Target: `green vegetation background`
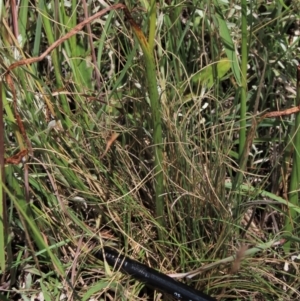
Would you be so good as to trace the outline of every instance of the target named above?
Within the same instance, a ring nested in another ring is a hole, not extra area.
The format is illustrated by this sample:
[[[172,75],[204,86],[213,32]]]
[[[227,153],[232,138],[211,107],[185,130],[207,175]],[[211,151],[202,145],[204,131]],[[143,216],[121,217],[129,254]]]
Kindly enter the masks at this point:
[[[103,1],[25,1],[16,6],[14,1],[0,1],[0,88],[2,124],[0,130],[1,195],[0,212],[0,300],[29,300],[35,293],[48,300],[168,300],[157,293],[151,297],[140,283],[112,269],[92,256],[94,249],[108,245],[166,274],[170,274],[220,300],[296,300],[300,297],[299,284],[299,218],[300,148],[299,113],[261,119],[264,113],[295,108],[300,105],[300,71],[298,76],[300,7],[298,1],[235,1],[207,0],[126,2],[127,10],[116,4]],[[26,58],[37,57],[81,22],[105,8],[109,11],[87,24],[74,35],[60,44],[42,60],[9,69],[12,64]]]

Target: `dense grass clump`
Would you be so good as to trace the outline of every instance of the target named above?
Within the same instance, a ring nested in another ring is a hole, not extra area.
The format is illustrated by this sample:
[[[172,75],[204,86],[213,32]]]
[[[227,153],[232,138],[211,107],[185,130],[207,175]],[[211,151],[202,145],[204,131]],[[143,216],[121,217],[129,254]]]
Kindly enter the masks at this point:
[[[2,122],[0,126],[1,199],[0,214],[0,300],[29,300],[33,296],[42,300],[169,300],[165,296],[114,270],[93,256],[95,250],[109,245],[137,260],[174,277],[220,300],[297,300],[300,296],[298,271],[299,267],[299,246],[300,120],[300,88],[299,49],[300,9],[298,1],[154,1],[128,2],[121,4],[99,1],[46,1],[31,2],[24,0],[17,7],[14,1],[0,3],[0,89]]]

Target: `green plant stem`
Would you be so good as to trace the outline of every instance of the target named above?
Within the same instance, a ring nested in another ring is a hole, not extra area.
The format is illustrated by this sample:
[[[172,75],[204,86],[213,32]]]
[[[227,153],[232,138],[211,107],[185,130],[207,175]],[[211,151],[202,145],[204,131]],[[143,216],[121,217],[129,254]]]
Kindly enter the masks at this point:
[[[241,92],[240,115],[240,122],[239,143],[239,155],[241,159],[241,155],[242,156],[245,144],[246,138],[246,111],[247,89],[247,63],[248,59],[247,38],[247,2],[246,0],[242,0],[242,43],[241,47],[242,51],[242,58],[241,67],[242,77],[241,82],[242,86],[241,87]]]
[[[4,132],[3,109],[3,98],[5,98],[4,90],[2,90],[2,81],[0,81],[0,115],[1,113],[0,128],[1,132],[0,133],[0,246],[1,250],[6,250],[7,252],[9,246],[8,245],[8,238],[7,240],[9,226],[8,225],[7,212],[8,212],[6,203],[5,194],[4,189],[3,191],[2,183],[5,183],[4,154],[5,150],[4,141]],[[6,257],[4,251],[0,253],[0,268],[5,274],[6,264]]]
[[[26,0],[22,1],[19,11],[18,22],[19,35],[20,34],[22,38],[21,47],[22,45],[22,48],[25,43],[27,35],[27,30],[28,12],[28,0]]]
[[[155,198],[156,216],[159,226],[165,227],[164,218],[164,201],[162,196],[164,187],[163,182],[162,160],[163,158],[163,146],[162,135],[161,112],[160,99],[158,91],[158,87],[156,77],[156,70],[154,56],[153,52],[154,48],[155,39],[156,19],[156,0],[151,0],[150,11],[149,38],[148,36],[149,46],[149,56],[145,55],[146,70],[146,74],[148,85],[148,89],[151,105],[152,118],[153,130],[153,134],[155,166],[154,170],[155,176]],[[158,230],[160,240],[163,238],[162,231]]]
[[[248,158],[244,156],[247,155],[246,146],[246,112],[247,90],[247,63],[248,59],[247,38],[247,0],[242,0],[242,33],[241,58],[242,56],[241,65],[241,69],[240,108],[240,118],[239,141],[239,171],[238,171],[234,181],[234,190],[239,190],[239,187],[242,183],[244,170],[246,166],[247,159]],[[238,193],[236,197],[236,209],[238,210],[241,199],[241,195]],[[238,212],[235,212],[234,216],[238,216]],[[252,136],[251,132],[248,136]],[[250,131],[254,130],[251,127]]]
[[[155,39],[156,21],[156,1],[151,0],[150,6],[149,23],[149,34],[148,38],[149,48],[152,53],[154,49]]]
[[[246,0],[242,0],[242,16],[241,20],[242,24],[242,42],[241,49],[242,47],[241,60],[241,69],[239,66],[234,44],[230,34],[230,31],[225,20],[220,1],[216,0],[214,2],[214,6],[216,13],[215,15],[217,22],[221,39],[225,48],[226,54],[231,64],[231,68],[233,72],[238,88],[236,89],[237,99],[240,97],[240,112],[239,121],[240,125],[239,134],[239,146],[238,153],[239,169],[236,174],[232,187],[233,191],[235,193],[235,207],[236,209],[233,215],[235,219],[238,215],[239,205],[241,201],[241,196],[238,192],[242,183],[244,171],[247,162],[246,139],[246,112],[247,90],[247,63],[248,59],[247,38],[247,4]],[[247,134],[251,137],[251,132]]]
[[[156,83],[156,77],[150,76],[153,72],[155,75],[155,69],[154,60],[150,60],[146,63],[147,69],[147,75],[148,87],[151,104],[152,117],[153,131],[153,138],[155,155],[155,167],[154,171],[155,175],[155,195],[156,215],[159,225],[164,226],[164,206],[163,195],[162,197],[164,187],[163,184],[163,176],[162,165],[163,153],[162,132],[161,115],[161,111],[159,100],[159,96]]]
[[[162,166],[163,152],[162,129],[162,124],[160,100],[156,75],[156,68],[153,50],[139,27],[132,18],[128,10],[124,10],[127,17],[142,49],[144,56],[146,70],[145,74],[146,76],[151,107],[151,113],[153,132],[154,154],[154,162],[155,166],[154,168],[155,190],[155,205],[156,219],[160,228],[158,231],[159,238],[163,240],[163,232],[161,228],[163,228],[165,223],[164,220],[164,202],[162,194],[164,189],[163,180],[163,173]],[[151,22],[155,21],[152,17]],[[152,6],[154,1],[152,0],[151,4]],[[154,25],[150,25],[151,28]]]
[[[299,206],[299,193],[300,167],[300,129],[299,131],[300,125],[300,115],[298,112],[295,121],[294,151],[291,178],[289,190],[289,202],[294,205]],[[290,209],[289,214],[286,219],[285,228],[285,232],[292,233],[294,229],[294,225],[299,221],[297,211]],[[297,86],[296,105],[299,106],[300,104],[300,65],[298,65],[297,76]],[[286,253],[290,253],[290,241],[288,241],[284,247]],[[294,233],[296,236],[300,234]]]
[[[163,195],[162,197],[164,187],[163,184],[162,157],[163,158],[162,128],[161,119],[161,109],[159,99],[158,88],[157,90],[156,72],[153,54],[149,56],[145,56],[146,72],[146,76],[148,84],[148,89],[151,105],[152,118],[153,132],[154,154],[154,162],[155,166],[154,170],[155,178],[155,197],[156,217],[159,225],[164,227],[164,206]],[[159,231],[160,240],[162,238],[162,231]]]

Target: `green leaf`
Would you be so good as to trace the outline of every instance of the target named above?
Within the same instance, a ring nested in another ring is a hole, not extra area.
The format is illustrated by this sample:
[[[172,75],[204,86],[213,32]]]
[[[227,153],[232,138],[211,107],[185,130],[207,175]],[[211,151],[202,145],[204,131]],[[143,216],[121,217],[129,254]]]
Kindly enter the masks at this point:
[[[86,301],[87,300],[94,294],[106,288],[111,286],[111,282],[107,281],[102,281],[97,283],[92,286],[91,287],[84,295],[82,299],[82,301]]]
[[[206,86],[208,89],[212,87],[214,83],[213,72],[213,66],[209,65],[198,72],[192,76],[192,82],[197,83],[201,83],[201,84]],[[227,59],[222,59],[218,62],[216,62],[217,66],[217,76],[219,80],[223,80],[222,79],[230,69],[231,65],[229,60]]]
[[[236,81],[240,86],[241,84],[240,70],[238,60],[236,53],[234,44],[232,39],[230,33],[229,29],[225,20],[218,0],[214,0],[215,4],[216,15],[219,31],[220,36],[224,47],[225,48],[225,52],[230,62],[233,73]]]
[[[296,211],[294,212],[300,213],[300,207],[286,200],[285,199],[274,194],[264,190],[258,189],[250,185],[244,184],[243,184],[239,186],[239,193],[247,195],[251,194],[260,195],[263,197],[266,197],[273,200],[278,202],[278,204],[280,204],[288,206],[290,209]],[[232,189],[233,186],[231,182],[226,182],[225,184],[225,188],[230,189]]]

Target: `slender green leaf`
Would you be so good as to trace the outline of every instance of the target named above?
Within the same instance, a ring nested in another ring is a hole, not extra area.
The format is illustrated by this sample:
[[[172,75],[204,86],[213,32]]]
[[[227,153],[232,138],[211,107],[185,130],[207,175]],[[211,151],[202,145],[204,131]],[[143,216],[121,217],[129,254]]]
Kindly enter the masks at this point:
[[[205,86],[209,89],[213,86],[214,82],[213,71],[212,65],[210,65],[205,67],[194,75],[192,77],[192,82],[197,83],[199,83]],[[222,79],[227,73],[230,70],[231,66],[230,61],[227,59],[222,59],[218,62],[216,62],[217,68],[217,75],[219,80],[223,80]]]
[[[236,49],[230,34],[230,32],[226,22],[224,18],[219,0],[214,0],[215,7],[216,11],[216,17],[218,21],[218,25],[220,36],[222,40],[223,45],[225,49],[226,54],[231,64],[231,67],[236,81],[239,86],[241,85],[241,74],[237,56],[236,53]]]

